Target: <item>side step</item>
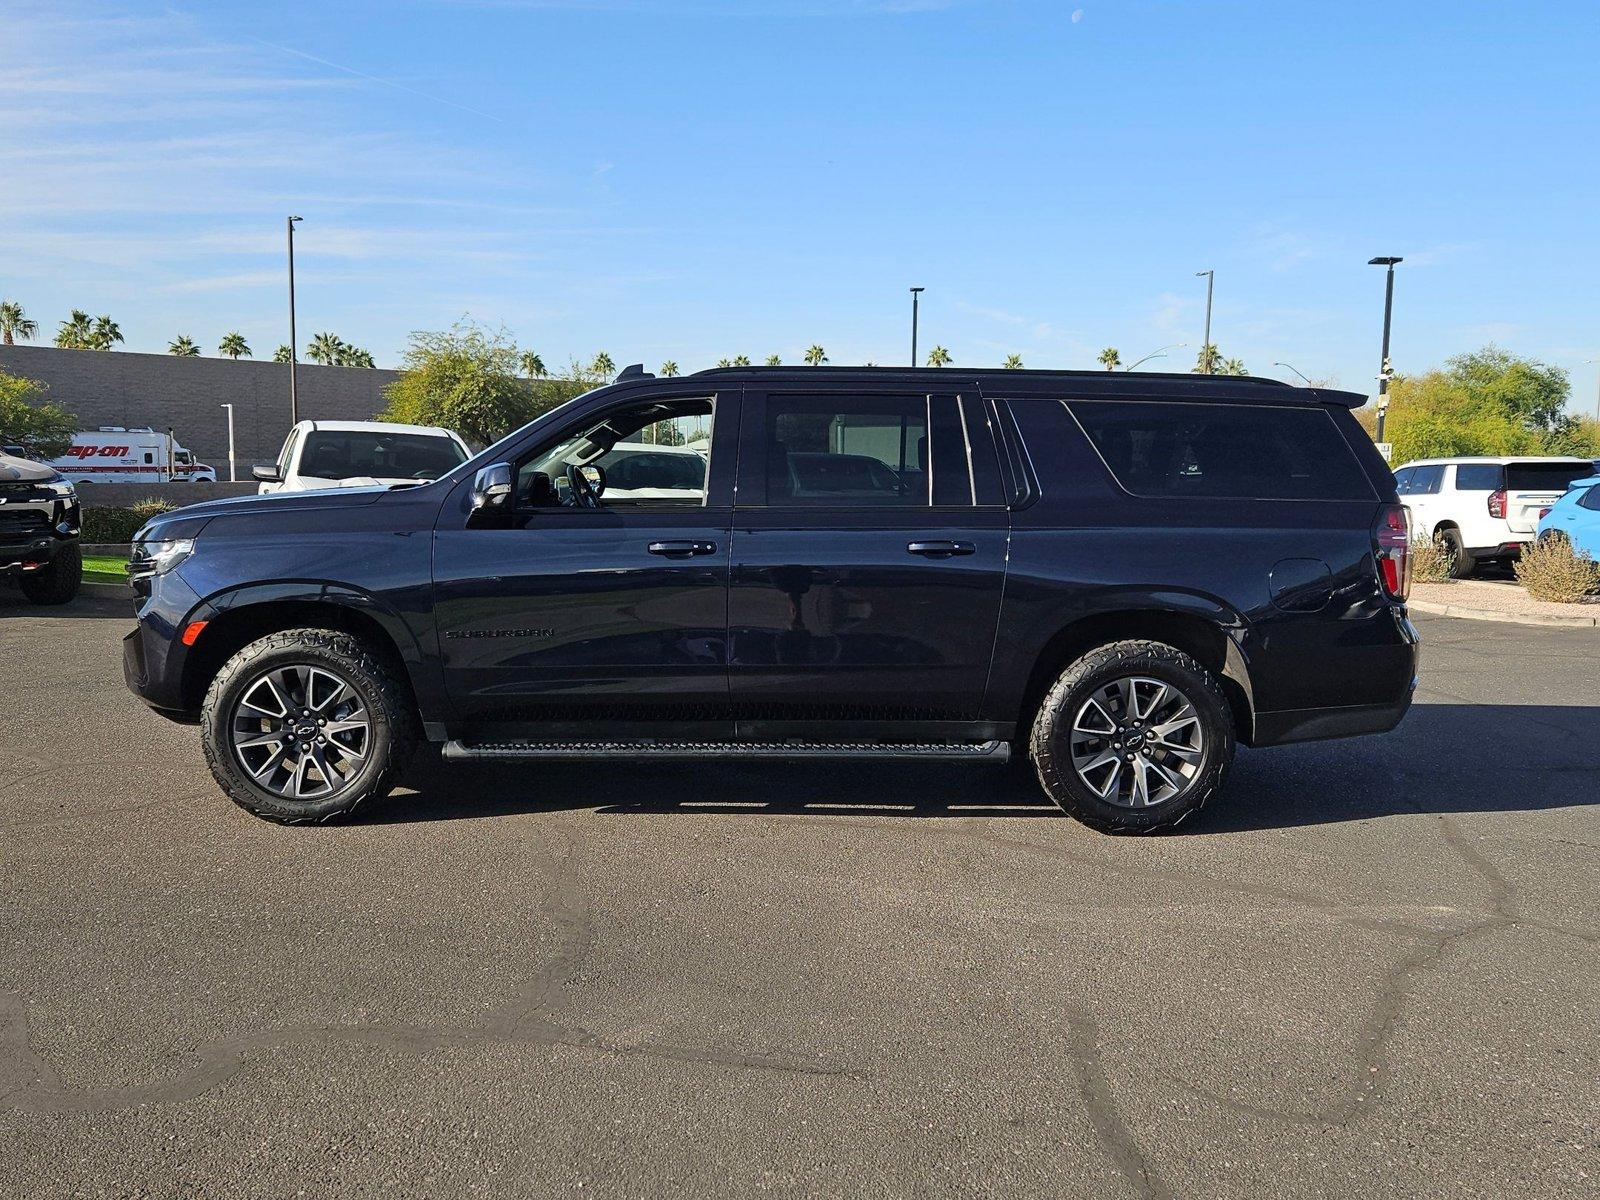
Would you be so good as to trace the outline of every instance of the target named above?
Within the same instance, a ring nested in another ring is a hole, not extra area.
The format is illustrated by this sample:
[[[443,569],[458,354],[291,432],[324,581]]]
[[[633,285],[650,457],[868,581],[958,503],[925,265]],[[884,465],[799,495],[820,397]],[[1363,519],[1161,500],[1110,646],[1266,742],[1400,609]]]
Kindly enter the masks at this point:
[[[613,758],[660,760],[783,760],[830,759],[974,761],[1004,763],[1010,759],[1010,743],[999,741],[964,743],[824,743],[680,742],[652,741],[626,742],[508,742],[473,744],[455,740],[445,743],[441,754],[446,761],[541,760]]]

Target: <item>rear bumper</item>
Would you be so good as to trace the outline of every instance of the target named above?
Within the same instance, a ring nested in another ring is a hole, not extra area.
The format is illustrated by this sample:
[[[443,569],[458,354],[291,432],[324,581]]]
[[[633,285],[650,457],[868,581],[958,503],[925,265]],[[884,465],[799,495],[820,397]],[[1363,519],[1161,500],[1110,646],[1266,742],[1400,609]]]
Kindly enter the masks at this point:
[[[1369,662],[1383,677],[1395,680],[1393,698],[1381,702],[1357,705],[1258,711],[1253,716],[1250,746],[1261,747],[1387,732],[1398,725],[1411,706],[1420,669],[1420,639],[1409,619],[1397,613],[1396,626],[1400,634],[1399,643],[1381,650],[1381,664],[1371,659],[1372,651],[1368,650]]]

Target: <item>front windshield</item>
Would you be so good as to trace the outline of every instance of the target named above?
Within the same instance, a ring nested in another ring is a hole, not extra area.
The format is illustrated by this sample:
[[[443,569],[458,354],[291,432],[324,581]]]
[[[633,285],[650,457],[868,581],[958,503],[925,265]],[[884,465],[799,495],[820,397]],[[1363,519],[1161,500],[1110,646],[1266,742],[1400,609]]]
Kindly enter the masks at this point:
[[[466,453],[454,439],[438,434],[401,433],[379,430],[315,431],[308,434],[299,467],[299,475],[313,478],[342,479],[363,477],[428,480],[437,479],[466,460]]]

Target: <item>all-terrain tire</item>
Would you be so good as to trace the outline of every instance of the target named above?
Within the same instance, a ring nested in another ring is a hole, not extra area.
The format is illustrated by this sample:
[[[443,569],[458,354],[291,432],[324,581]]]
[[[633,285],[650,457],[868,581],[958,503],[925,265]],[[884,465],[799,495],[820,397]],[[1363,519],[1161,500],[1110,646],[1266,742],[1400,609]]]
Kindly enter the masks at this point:
[[[1168,644],[1143,640],[1127,640],[1107,644],[1087,653],[1068,666],[1043,698],[1034,722],[1029,751],[1043,791],[1064,811],[1097,831],[1113,834],[1146,834],[1172,828],[1201,810],[1221,789],[1235,754],[1233,714],[1217,679],[1189,655]],[[1194,707],[1201,735],[1199,764],[1183,788],[1167,800],[1141,807],[1128,807],[1103,798],[1081,778],[1072,761],[1072,727],[1078,712],[1102,688],[1124,677],[1156,680],[1177,690]]]
[[[1476,561],[1466,548],[1459,530],[1453,527],[1445,527],[1436,532],[1435,539],[1448,564],[1448,576],[1453,579],[1462,579],[1470,577],[1476,568]]]
[[[346,817],[362,805],[381,798],[393,788],[412,757],[420,738],[419,721],[403,669],[353,634],[326,629],[304,628],[272,633],[245,646],[222,667],[209,686],[202,705],[202,741],[208,766],[225,793],[237,804],[261,818],[285,824],[319,823]],[[370,730],[363,763],[335,793],[319,798],[291,798],[260,784],[247,770],[234,746],[231,729],[238,701],[267,673],[286,667],[311,667],[330,672],[347,682],[364,703]]]
[[[50,564],[40,570],[20,576],[19,585],[25,597],[33,603],[43,605],[56,605],[68,603],[78,595],[82,578],[82,555],[80,543],[70,542],[62,547]]]

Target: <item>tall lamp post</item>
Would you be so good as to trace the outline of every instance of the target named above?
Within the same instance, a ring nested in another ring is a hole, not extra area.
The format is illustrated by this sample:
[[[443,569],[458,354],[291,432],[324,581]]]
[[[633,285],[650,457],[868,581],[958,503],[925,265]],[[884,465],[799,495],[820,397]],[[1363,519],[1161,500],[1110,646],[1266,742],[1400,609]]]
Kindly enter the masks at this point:
[[[219,406],[227,410],[229,469],[229,483],[237,483],[236,472],[235,443],[234,432],[234,405],[230,403],[224,403]]]
[[[1203,276],[1208,278],[1204,336],[1201,356],[1203,373],[1212,374],[1211,331],[1212,305],[1214,284],[1214,270],[1206,270],[1195,273],[1196,277]]]
[[[289,322],[290,330],[289,349],[291,425],[298,424],[297,384],[296,373],[297,357],[295,311],[294,242],[294,226],[303,219],[298,216],[288,216],[287,223],[289,302]]]
[[[1300,371],[1291,364],[1284,362],[1273,362],[1274,367],[1282,367],[1288,369],[1301,379],[1305,386],[1309,387],[1313,386],[1310,380]]]
[[[926,289],[923,287],[910,287],[913,304],[911,338],[911,367],[917,367],[919,302],[920,294]]]
[[[1380,372],[1378,376],[1379,386],[1377,409],[1375,442],[1383,443],[1388,403],[1386,397],[1389,378],[1392,373],[1390,363],[1390,337],[1395,265],[1404,260],[1399,256],[1380,256],[1369,259],[1369,265],[1378,265],[1386,267],[1386,279]]]
[[[1186,348],[1188,343],[1178,343],[1159,348],[1137,360],[1129,366],[1124,368],[1125,372],[1134,370],[1143,363],[1152,359],[1164,356],[1166,351],[1174,349]]]

